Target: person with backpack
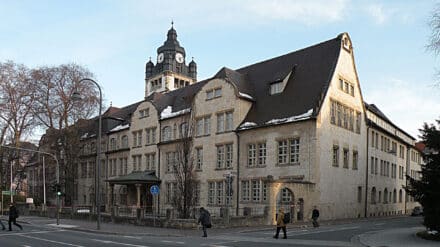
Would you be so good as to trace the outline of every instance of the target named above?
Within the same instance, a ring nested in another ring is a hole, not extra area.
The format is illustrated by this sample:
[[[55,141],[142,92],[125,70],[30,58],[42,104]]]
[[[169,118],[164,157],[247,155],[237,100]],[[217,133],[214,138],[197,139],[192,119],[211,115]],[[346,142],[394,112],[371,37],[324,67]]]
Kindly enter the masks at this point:
[[[12,223],[16,226],[20,228],[20,230],[23,230],[22,226],[20,224],[16,223],[16,219],[19,217],[19,213],[14,204],[12,203],[10,204],[9,213],[9,222],[8,220],[9,227],[9,231],[12,231]]]
[[[206,229],[209,228],[211,228],[211,218],[210,214],[207,210],[202,207],[201,207],[199,211],[200,213],[198,221],[198,225],[200,223],[202,226],[203,232],[203,236],[201,237],[207,237],[207,233]]]
[[[319,211],[315,205],[314,208],[312,212],[312,221],[313,227],[319,227],[318,219],[319,217]]]
[[[278,239],[279,233],[282,228],[284,235],[283,239],[287,239],[286,228],[286,221],[289,222],[288,219],[286,219],[283,208],[280,208],[277,217],[277,227],[276,234],[272,237]]]

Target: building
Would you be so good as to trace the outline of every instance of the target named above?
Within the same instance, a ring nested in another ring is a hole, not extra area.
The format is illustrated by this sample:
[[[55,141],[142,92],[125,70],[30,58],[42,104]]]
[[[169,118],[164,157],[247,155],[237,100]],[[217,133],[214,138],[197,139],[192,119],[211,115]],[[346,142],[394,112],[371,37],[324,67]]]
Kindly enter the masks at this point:
[[[215,215],[236,215],[263,214],[267,216],[267,223],[273,223],[278,207],[284,207],[294,221],[309,220],[313,206],[320,208],[322,219],[366,217],[407,213],[415,205],[402,188],[407,181],[404,175],[420,170],[420,156],[414,147],[415,139],[392,123],[375,105],[364,102],[356,68],[351,40],[346,32],[334,38],[312,46],[238,69],[221,68],[212,78],[196,82],[197,67],[193,60],[186,66],[186,53],[177,40],[176,30],[172,27],[163,46],[157,49],[157,63],[147,61],[145,75],[145,100],[123,108],[111,108],[103,115],[103,152],[101,156],[103,166],[101,198],[107,212],[134,214],[132,210],[141,209],[146,213],[162,213],[173,209],[171,198],[176,191],[176,183],[173,168],[183,141],[189,132],[192,140],[191,155],[197,182],[195,193],[198,205],[206,207]],[[95,196],[93,178],[96,155],[96,121],[90,121],[92,128],[82,135],[81,161],[79,162],[76,205],[93,205]],[[152,185],[160,185],[160,196],[153,196],[149,191]]]

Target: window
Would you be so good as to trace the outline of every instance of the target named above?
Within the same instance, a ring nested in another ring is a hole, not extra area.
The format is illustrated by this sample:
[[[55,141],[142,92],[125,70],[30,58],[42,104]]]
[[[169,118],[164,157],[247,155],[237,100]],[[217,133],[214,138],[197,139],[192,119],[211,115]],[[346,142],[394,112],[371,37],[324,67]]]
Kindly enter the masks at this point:
[[[123,174],[125,175],[129,172],[127,171],[128,169],[128,158],[124,157],[126,158],[123,158],[123,164],[122,162],[123,170]]]
[[[184,123],[180,124],[180,131],[179,129],[180,134],[180,138],[184,138],[188,137],[188,125],[185,121]]]
[[[357,195],[358,203],[361,203],[362,201],[362,187],[360,186],[358,186]]]
[[[225,201],[229,206],[232,201],[232,196],[227,196],[230,198],[226,198],[225,190],[225,186],[226,184],[224,180],[223,181],[209,182],[208,183],[208,205],[216,205],[221,206],[225,204]]]
[[[258,146],[258,165],[263,166],[266,164],[266,153],[267,155],[266,143],[259,143]]]
[[[123,171],[124,173],[123,161],[124,163],[123,158],[119,158],[119,173],[118,171],[119,175],[124,175],[124,174]]]
[[[352,96],[354,96],[354,85],[350,82],[344,79],[340,78],[339,77],[338,89]]]
[[[252,201],[260,201],[260,180],[253,180],[251,181],[252,187]]]
[[[87,178],[87,163],[83,162],[82,164],[81,162],[81,171],[80,169],[81,173],[81,178]]]
[[[353,155],[352,168],[353,170],[357,170],[358,168],[358,153],[357,151],[353,151]]]
[[[270,94],[272,95],[277,94],[282,92],[283,86],[283,82],[275,82],[277,83],[272,83],[270,86]]]
[[[156,127],[151,127],[153,128],[147,128],[146,131],[146,145],[155,144],[156,142]]]
[[[210,116],[207,116],[200,118],[196,120],[196,135],[199,136],[209,135],[210,133]]]
[[[121,148],[128,148],[128,137],[127,135],[123,135],[121,139]]]
[[[155,153],[148,153],[150,154],[145,154],[146,162],[146,170],[155,170],[155,165],[156,167],[155,162],[156,164],[155,155],[156,157]]]
[[[218,145],[217,148],[217,169],[232,168],[233,156],[233,145],[231,144],[227,144],[223,145]]]
[[[143,109],[139,110],[139,118],[141,118],[148,117],[149,115],[149,108],[145,108],[147,109]]]
[[[281,191],[281,202],[284,203],[290,203],[292,200],[292,194],[289,189],[285,188],[284,187]]]
[[[198,147],[197,149],[196,147],[196,169],[198,170],[202,170],[203,164],[203,149],[202,147]]]
[[[383,195],[383,203],[386,204],[388,203],[388,197],[389,197],[387,188],[385,188]]]
[[[172,138],[172,131],[170,126],[165,126],[164,128],[163,126],[162,133],[162,141],[170,141]]]
[[[173,182],[168,182],[165,184],[166,190],[166,202],[170,204],[172,203],[174,198],[172,197],[176,194],[176,190],[177,184]]]
[[[371,157],[371,161],[370,165],[371,169],[370,167],[371,173],[373,176],[375,173],[375,161],[374,163],[375,159],[374,157]]]
[[[241,189],[241,195],[242,201],[249,201],[250,199],[250,181],[242,181],[241,184],[242,182]]]
[[[337,108],[336,104],[337,105],[335,101],[331,101],[331,121],[330,119],[331,124],[336,124],[336,106]]]
[[[225,113],[221,113],[217,114],[217,133],[221,133],[226,131],[230,131],[233,130],[233,113],[231,112],[227,112]]]
[[[133,132],[133,147],[140,147],[142,144],[142,131],[137,131]]]
[[[141,166],[142,156],[140,155],[136,155],[132,156],[133,171],[139,171],[141,170]]]
[[[360,111],[355,111],[355,110],[336,101],[332,100],[330,102],[330,123],[346,129],[352,131],[356,133],[360,133],[361,115]]]
[[[167,170],[165,170],[169,173],[174,172],[176,168],[178,161],[178,153],[176,152],[167,152],[166,155],[166,166]]]
[[[278,165],[293,164],[298,164],[299,162],[299,147],[300,141],[299,137],[294,139],[284,140],[278,141]]]
[[[373,187],[371,193],[371,204],[376,204],[376,189],[377,188]]]
[[[348,170],[349,166],[349,150],[345,148],[343,150],[343,168],[347,168]]]
[[[335,145],[333,147],[333,160],[332,165],[336,167],[340,166],[339,165],[339,147]]]
[[[214,98],[221,97],[222,93],[222,89],[221,88],[217,88],[215,89],[207,90],[206,93],[206,100],[210,100]]]
[[[111,138],[110,141],[110,150],[116,150],[116,139],[115,138]]]
[[[251,167],[255,166],[256,164],[256,144],[249,144],[248,147],[248,166]]]
[[[358,133],[360,133],[361,125],[361,113],[357,111],[356,112],[356,133],[360,134]]]

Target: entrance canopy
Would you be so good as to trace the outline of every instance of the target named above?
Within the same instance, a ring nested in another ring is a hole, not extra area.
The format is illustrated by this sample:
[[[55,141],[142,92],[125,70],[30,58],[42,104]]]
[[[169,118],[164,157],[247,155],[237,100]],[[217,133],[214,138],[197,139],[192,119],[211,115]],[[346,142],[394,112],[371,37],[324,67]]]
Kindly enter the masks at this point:
[[[157,184],[161,182],[161,180],[155,175],[155,171],[133,171],[132,173],[125,175],[113,178],[106,180],[107,183],[108,181],[110,185],[118,184],[122,185],[137,184]]]

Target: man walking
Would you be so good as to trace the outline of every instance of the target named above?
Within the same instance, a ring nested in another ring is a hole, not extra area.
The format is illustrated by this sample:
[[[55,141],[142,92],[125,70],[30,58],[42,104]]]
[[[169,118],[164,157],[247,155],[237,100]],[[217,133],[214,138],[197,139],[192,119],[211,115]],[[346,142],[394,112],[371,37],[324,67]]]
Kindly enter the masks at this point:
[[[279,211],[277,218],[277,227],[276,234],[272,237],[277,239],[279,235],[280,230],[282,229],[283,231],[284,237],[282,238],[287,239],[286,230],[285,218],[284,209],[282,208],[280,208]]]
[[[202,226],[203,232],[203,236],[201,237],[207,237],[207,233],[206,229],[211,227],[211,221],[210,214],[207,210],[202,207],[201,207],[199,211],[200,213],[198,221]]]
[[[9,225],[9,231],[12,231],[12,227],[11,225],[12,223],[16,226],[20,228],[20,230],[23,230],[22,226],[20,224],[16,223],[16,219],[19,216],[18,211],[13,203],[10,204],[9,213],[9,219],[8,223]]]
[[[313,227],[319,227],[318,219],[319,217],[319,211],[315,205],[314,208],[312,212],[312,219]]]
[[[0,218],[0,225],[2,226],[2,230],[5,230],[6,228],[2,222]]]

